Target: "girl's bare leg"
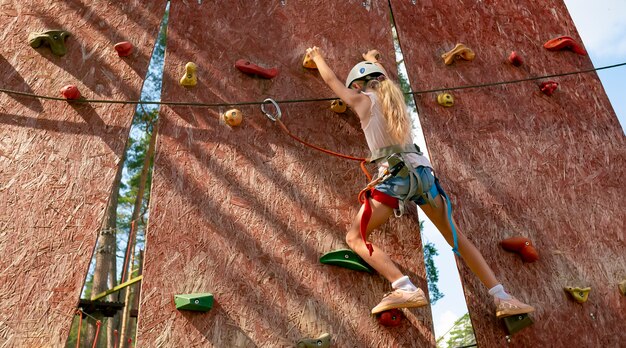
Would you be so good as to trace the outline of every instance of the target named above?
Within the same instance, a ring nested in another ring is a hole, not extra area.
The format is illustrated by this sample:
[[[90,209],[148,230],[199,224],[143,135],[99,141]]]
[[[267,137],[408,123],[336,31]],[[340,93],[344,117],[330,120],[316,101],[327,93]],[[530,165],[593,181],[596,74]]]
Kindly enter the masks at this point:
[[[480,252],[474,245],[459,229],[453,218],[451,222],[454,224],[457,234],[458,250],[465,262],[474,274],[476,274],[482,283],[489,289],[499,284],[492,270],[488,265]],[[446,240],[449,245],[453,246],[453,239],[452,230],[448,221],[447,205],[441,194],[435,198],[437,209],[428,204],[420,205],[420,207],[437,228]]]
[[[367,248],[360,235],[360,224],[362,215],[364,210],[363,204],[355,217],[351,226],[346,236],[346,241],[349,247],[354,251],[379,273],[392,283],[403,276],[401,272],[385,252],[373,243],[374,251],[371,257]],[[367,227],[367,237],[375,229],[387,221],[393,212],[393,209],[377,201],[368,198],[372,209],[372,214]]]

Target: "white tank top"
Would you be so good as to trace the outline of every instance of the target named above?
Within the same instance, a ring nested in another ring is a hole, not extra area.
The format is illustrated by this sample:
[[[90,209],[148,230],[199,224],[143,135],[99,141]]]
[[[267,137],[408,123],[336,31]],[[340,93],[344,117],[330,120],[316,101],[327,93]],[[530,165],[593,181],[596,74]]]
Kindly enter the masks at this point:
[[[361,126],[365,136],[370,151],[381,148],[393,145],[413,144],[412,135],[409,133],[403,144],[396,144],[393,140],[387,129],[386,122],[382,112],[382,108],[375,93],[367,92],[361,92],[370,98],[371,101],[370,118],[361,119]],[[415,167],[422,166],[433,168],[427,157],[414,153],[409,153],[405,155],[411,165]],[[388,163],[384,161],[380,163],[379,174],[386,168],[388,167]]]

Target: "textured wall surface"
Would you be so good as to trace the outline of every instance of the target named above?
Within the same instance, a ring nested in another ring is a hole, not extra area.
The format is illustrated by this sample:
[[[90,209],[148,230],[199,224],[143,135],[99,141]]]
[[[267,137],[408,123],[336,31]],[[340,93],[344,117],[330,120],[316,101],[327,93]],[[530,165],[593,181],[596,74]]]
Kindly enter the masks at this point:
[[[134,107],[102,104],[79,105],[0,94],[0,347],[60,347],[65,342],[91,257],[113,178],[124,147]],[[165,6],[165,1],[140,2],[82,1],[1,1],[0,6],[0,33],[3,44],[0,50],[0,85],[5,88],[31,93],[57,96],[62,86],[75,83],[85,97],[92,99],[137,99]],[[73,35],[67,40],[68,54],[58,58],[47,48],[32,49],[28,44],[28,32],[63,28]],[[127,39],[137,46],[132,57],[119,58],[113,48],[114,43]]]
[[[538,81],[488,88],[453,91],[457,105],[448,109],[438,106],[433,93],[416,97],[424,131],[435,168],[456,205],[456,218],[462,229],[482,252],[503,284],[516,296],[535,306],[534,325],[515,335],[508,346],[504,331],[494,315],[494,306],[484,287],[464,264],[461,269],[469,309],[479,346],[546,347],[618,347],[624,344],[625,298],[619,294],[617,285],[626,275],[624,229],[626,198],[626,142],[621,128],[596,73],[554,78],[561,85],[551,98],[539,92]],[[410,1],[391,0],[409,76],[414,90],[492,82],[592,68],[589,58],[568,51],[550,52],[542,48],[543,42],[564,34],[580,39],[562,1],[419,1],[414,6]],[[504,251],[498,246],[499,240],[519,235],[533,239],[542,259],[525,265],[518,256]],[[445,67],[440,55],[453,48],[458,41],[472,48],[477,56],[474,62],[460,61]],[[563,288],[568,285],[593,287],[588,303],[578,304],[569,299]],[[527,63],[517,69],[505,60],[512,50],[518,51]]]
[[[390,287],[382,277],[319,264],[321,254],[345,246],[344,235],[358,206],[355,196],[366,182],[356,162],[334,158],[304,147],[287,137],[254,106],[240,108],[245,115],[242,127],[231,129],[217,118],[222,109],[177,107],[165,108],[161,121],[153,185],[137,343],[144,347],[201,346],[228,347],[291,347],[301,338],[331,332],[336,347],[389,347],[434,346],[429,308],[407,311],[408,318],[401,327],[389,329],[380,326],[368,313]],[[386,57],[394,57],[387,1],[368,1],[366,9],[360,0],[327,2],[322,6],[316,1],[242,1],[223,3],[184,1],[172,3],[168,37],[163,100],[193,100],[203,102],[259,101],[268,96],[278,99],[328,97],[332,94],[316,72],[301,67],[305,48],[317,44],[326,50],[329,63],[343,79],[367,48],[378,47]],[[330,102],[282,105],[284,123],[295,133],[315,143],[350,155],[365,156],[366,146],[355,115],[336,115],[328,109]],[[418,226],[414,215],[393,220],[371,238],[390,251],[394,260],[422,286],[426,287]],[[212,291],[217,302],[209,313],[178,312],[174,307],[173,294]],[[274,80],[264,80],[242,74],[233,67],[238,58],[281,70]],[[177,84],[188,60],[198,65],[198,86],[187,90]]]

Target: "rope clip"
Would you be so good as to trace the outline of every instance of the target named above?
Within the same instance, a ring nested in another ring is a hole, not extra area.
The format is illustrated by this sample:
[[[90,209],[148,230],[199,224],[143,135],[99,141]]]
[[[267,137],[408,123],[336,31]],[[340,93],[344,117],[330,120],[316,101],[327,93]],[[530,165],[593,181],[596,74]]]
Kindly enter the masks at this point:
[[[277,102],[274,100],[270,98],[266,98],[261,105],[261,111],[271,120],[275,122],[276,121],[281,119],[282,113],[280,108]],[[273,105],[275,109],[275,114],[273,114],[269,112],[265,109],[266,104],[269,103],[273,104]]]

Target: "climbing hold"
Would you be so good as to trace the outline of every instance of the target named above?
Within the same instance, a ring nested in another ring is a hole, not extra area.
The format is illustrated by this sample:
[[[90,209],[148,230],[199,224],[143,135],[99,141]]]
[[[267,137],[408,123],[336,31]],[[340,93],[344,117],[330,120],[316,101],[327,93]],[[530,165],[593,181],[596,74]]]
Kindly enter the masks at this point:
[[[224,122],[231,126],[237,126],[241,124],[242,120],[242,113],[240,110],[236,109],[227,110],[223,115]]]
[[[558,51],[566,49],[572,50],[571,51],[580,55],[587,55],[586,50],[572,38],[568,36],[560,36],[547,41],[543,46],[548,50],[553,51]]]
[[[310,56],[309,54],[305,54],[303,61],[303,67],[310,69],[317,69],[316,63],[314,61]]]
[[[319,347],[326,348],[330,347],[331,339],[331,335],[328,333],[324,333],[317,338],[306,338],[299,340],[297,344],[297,348],[317,348]]]
[[[539,86],[540,90],[547,96],[551,96],[558,87],[558,83],[554,81],[545,81],[547,82],[542,82]]]
[[[519,54],[515,51],[512,51],[508,58],[508,61],[513,65],[517,67],[521,66],[523,64],[523,60]]]
[[[337,99],[333,101],[332,101],[330,109],[336,113],[344,113],[347,109],[346,103],[341,100],[341,99]]]
[[[445,107],[452,107],[454,104],[454,97],[449,93],[442,93],[438,95],[437,96],[437,102],[441,105]]]
[[[184,310],[206,312],[212,308],[214,300],[212,293],[194,293],[192,294],[183,294],[175,295],[174,297],[176,308],[179,310]]]
[[[565,287],[564,290],[570,294],[574,300],[578,302],[579,303],[583,303],[587,301],[588,299],[589,292],[591,291],[591,287],[584,288],[576,287]]]
[[[63,30],[46,30],[48,31],[36,32],[31,32],[29,35],[28,40],[31,47],[37,48],[43,45],[48,45],[51,49],[52,53],[58,56],[64,56],[67,52],[65,42],[67,38],[72,35],[68,32]]]
[[[523,237],[512,237],[514,238],[509,238],[502,241],[500,243],[503,248],[508,251],[518,253],[522,257],[523,261],[528,263],[536,261],[539,259],[539,256],[530,239]]]
[[[442,54],[442,59],[443,57],[445,65],[451,65],[455,60],[460,58],[469,61],[475,60],[475,53],[469,48],[462,43],[458,43],[451,51]]]
[[[66,85],[60,90],[61,94],[65,99],[70,100],[76,100],[81,98],[81,95],[77,87],[73,85]]]
[[[269,79],[276,77],[280,71],[276,68],[270,68],[272,69],[263,68],[244,59],[240,59],[236,61],[235,66],[236,68],[245,73],[251,75],[257,75],[264,78]]]
[[[119,57],[125,57],[129,56],[132,52],[133,48],[133,46],[130,42],[126,41],[124,41],[118,43],[114,45],[114,49],[117,51]]]
[[[185,66],[185,74],[180,80],[180,85],[186,87],[191,87],[196,86],[197,82],[196,65],[192,62],[188,62]]]
[[[626,278],[619,283],[618,284],[619,289],[622,295],[625,296],[626,296]]]
[[[510,316],[502,318],[506,327],[508,334],[512,335],[529,326],[533,324],[533,320],[526,314],[521,314],[517,315]]]
[[[373,273],[373,269],[357,254],[353,251],[349,249],[341,249],[334,251],[330,252],[324,255],[320,259],[320,263],[325,264],[334,265],[354,270],[360,271],[364,271],[369,273]]]
[[[377,314],[377,318],[379,323],[384,326],[391,327],[397,326],[401,324],[403,316],[402,312],[398,309],[394,308]]]

